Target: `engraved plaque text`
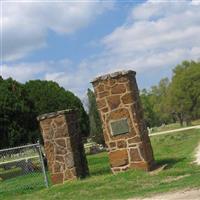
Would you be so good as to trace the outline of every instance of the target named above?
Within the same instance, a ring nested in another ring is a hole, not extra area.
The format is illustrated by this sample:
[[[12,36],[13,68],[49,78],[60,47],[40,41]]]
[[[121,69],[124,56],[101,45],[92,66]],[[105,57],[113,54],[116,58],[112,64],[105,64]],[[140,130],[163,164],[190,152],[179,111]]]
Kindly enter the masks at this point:
[[[124,119],[121,119],[113,121],[110,122],[111,132],[112,135],[114,136],[122,134],[125,134],[129,132],[129,127],[128,122],[126,118],[122,118]]]

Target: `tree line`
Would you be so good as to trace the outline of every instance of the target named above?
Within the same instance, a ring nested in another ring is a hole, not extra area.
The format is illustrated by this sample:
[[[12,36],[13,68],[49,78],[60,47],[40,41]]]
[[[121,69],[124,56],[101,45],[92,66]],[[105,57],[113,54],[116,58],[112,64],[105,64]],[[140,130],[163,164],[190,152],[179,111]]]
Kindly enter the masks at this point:
[[[32,80],[23,84],[16,81],[11,78],[7,79],[0,78],[0,148],[10,147],[35,142],[40,138],[42,140],[41,135],[36,117],[41,114],[72,108],[78,109],[80,123],[81,135],[86,138],[88,136],[98,143],[104,144],[101,120],[97,108],[94,92],[89,89],[87,93],[88,99],[88,114],[84,109],[83,105],[80,99],[71,92],[66,90],[53,81]],[[190,61],[184,61],[173,69],[172,79],[164,78],[156,85],[151,87],[150,89],[144,89],[140,91],[140,95],[144,113],[144,118],[147,126],[152,127],[159,126],[163,124],[173,123],[178,121],[182,126],[184,122],[189,125],[191,120],[200,119],[200,62]]]
[[[182,125],[186,122],[186,125],[190,125],[191,121],[200,118],[200,62],[190,61],[183,61],[182,63],[176,66],[173,70],[172,79],[165,78],[161,79],[158,85],[152,86],[149,90],[145,89],[140,91],[140,97],[142,104],[144,112],[144,119],[148,127],[153,127],[171,123],[178,122]],[[101,123],[97,109],[94,94],[92,90],[88,89],[89,110],[90,128],[90,134],[96,142],[102,143],[103,139],[102,132]]]
[[[12,147],[24,144],[36,142],[38,139],[42,139],[38,123],[36,117],[41,114],[52,112],[60,110],[73,108],[78,109],[80,124],[81,133],[83,137],[87,137],[89,132],[89,121],[88,116],[84,109],[83,105],[80,99],[71,92],[67,91],[56,83],[52,81],[48,81],[36,80],[30,81],[24,84],[19,83],[11,78],[7,79],[0,78],[0,138],[1,136],[0,144],[0,148]]]
[[[164,123],[166,124],[174,122],[179,122],[182,127],[184,121],[188,125],[190,125],[191,121],[200,118],[200,62],[190,61],[184,61],[173,69],[172,79],[165,78],[161,80],[158,85],[151,87],[150,91],[144,90],[141,91],[141,98],[144,110],[144,113],[146,124],[151,127],[155,126],[159,126]]]

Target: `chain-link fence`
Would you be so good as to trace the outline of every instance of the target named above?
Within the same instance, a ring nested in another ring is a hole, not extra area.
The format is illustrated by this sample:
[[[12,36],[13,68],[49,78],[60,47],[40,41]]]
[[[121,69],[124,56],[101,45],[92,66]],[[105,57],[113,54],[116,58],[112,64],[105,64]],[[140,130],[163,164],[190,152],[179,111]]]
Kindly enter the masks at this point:
[[[6,149],[0,150],[0,194],[9,192],[26,191],[30,189],[34,189],[40,187],[48,187],[48,180],[45,168],[46,168],[45,160],[42,151],[40,143],[23,146]]]

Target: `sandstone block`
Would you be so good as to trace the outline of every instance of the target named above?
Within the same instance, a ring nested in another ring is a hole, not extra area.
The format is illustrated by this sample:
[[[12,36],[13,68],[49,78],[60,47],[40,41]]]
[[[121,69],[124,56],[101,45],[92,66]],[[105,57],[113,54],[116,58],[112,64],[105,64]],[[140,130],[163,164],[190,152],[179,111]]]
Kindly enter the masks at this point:
[[[134,136],[136,137],[133,137],[129,139],[128,140],[129,145],[130,144],[134,143],[138,143],[142,141],[141,140],[139,136]]]
[[[110,120],[117,120],[123,118],[130,118],[129,112],[128,109],[124,108],[121,108],[117,109],[115,111],[111,111],[109,114],[108,118],[107,119],[108,124]]]
[[[110,151],[109,156],[110,162],[112,167],[118,167],[123,166],[128,164],[128,155],[127,150],[119,150],[111,152]]]
[[[111,89],[111,93],[114,94],[120,94],[126,92],[126,88],[124,84],[116,84],[118,85],[114,85]]]
[[[67,147],[66,146],[65,138],[61,138],[63,139],[56,139],[55,142],[57,145],[63,148]]]
[[[64,163],[65,161],[64,160],[64,156],[56,155],[56,161],[61,162],[59,163]]]
[[[146,162],[141,161],[143,162],[138,162],[130,163],[130,168],[142,169],[146,171],[149,171],[150,167],[150,165]]]
[[[123,95],[122,98],[121,98],[123,103],[125,104],[129,104],[133,103],[133,100],[132,93],[127,93]]]
[[[62,124],[64,125],[57,127],[57,130],[52,132],[55,134],[56,131],[56,138],[60,138],[67,137],[68,133],[68,128],[66,124]]]
[[[60,115],[62,116],[58,116],[58,117],[54,119],[54,121],[57,127],[62,127],[63,125],[64,120],[65,122],[64,116]]]
[[[117,147],[120,148],[126,148],[127,146],[126,141],[124,140],[119,140],[121,141],[117,141]]]
[[[63,173],[56,173],[58,174],[53,174],[51,175],[51,179],[53,184],[58,184],[63,183]]]
[[[104,84],[100,84],[96,87],[96,91],[99,92],[103,92],[104,90]]]
[[[109,95],[109,92],[107,91],[103,91],[105,92],[98,93],[98,95],[99,99],[103,98]]]
[[[138,148],[132,148],[129,150],[131,162],[135,162],[142,161],[142,157],[141,159]]]
[[[107,107],[102,109],[101,108],[101,112],[106,113],[108,112],[108,108]]]
[[[110,142],[109,144],[110,148],[112,148],[116,147],[116,142]]]
[[[101,109],[105,107],[106,106],[106,102],[105,99],[100,99],[102,100],[97,100],[97,105],[99,109]]]
[[[107,99],[108,104],[110,109],[113,110],[117,108],[120,104],[120,96],[118,95],[114,95],[116,96],[109,96]]]
[[[114,79],[110,79],[109,81],[109,85],[112,87],[116,82],[116,80]]]

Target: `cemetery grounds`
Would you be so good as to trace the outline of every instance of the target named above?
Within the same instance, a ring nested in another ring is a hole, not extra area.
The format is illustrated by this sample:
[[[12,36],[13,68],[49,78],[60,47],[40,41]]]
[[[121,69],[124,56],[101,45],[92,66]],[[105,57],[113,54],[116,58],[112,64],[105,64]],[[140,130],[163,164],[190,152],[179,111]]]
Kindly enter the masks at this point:
[[[139,170],[129,170],[125,172],[113,175],[110,170],[107,152],[87,156],[90,172],[90,177],[76,181],[69,181],[62,185],[50,186],[47,190],[44,186],[38,187],[32,187],[26,190],[12,190],[15,192],[0,192],[0,199],[7,200],[7,199],[24,200],[28,199],[35,200],[42,199],[46,200],[63,199],[91,200],[98,199],[126,199],[130,198],[141,197],[182,189],[200,188],[200,167],[194,163],[194,159],[195,151],[200,141],[200,129],[189,130],[151,137],[151,140],[154,152],[155,159],[158,165],[162,165],[167,164],[167,168],[164,170],[157,173],[150,173]],[[22,176],[17,178],[5,180],[4,181],[0,180],[0,189],[2,187],[17,188],[17,185],[21,182],[31,181],[32,177]]]

